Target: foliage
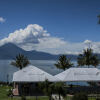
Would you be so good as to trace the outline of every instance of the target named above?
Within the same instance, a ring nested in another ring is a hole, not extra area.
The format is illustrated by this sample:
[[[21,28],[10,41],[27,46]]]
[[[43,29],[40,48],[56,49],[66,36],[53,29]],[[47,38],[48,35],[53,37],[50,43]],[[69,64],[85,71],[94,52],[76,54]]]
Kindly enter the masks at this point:
[[[87,83],[91,86],[97,86],[97,82],[89,82]]]
[[[100,24],[100,15],[97,16],[99,20],[98,19],[98,24]]]
[[[72,98],[72,100],[88,100],[88,96],[84,93],[79,93],[75,94]]]
[[[12,96],[13,94],[12,95],[12,90],[10,88],[7,94],[7,96]]]
[[[89,67],[91,65],[97,67],[99,64],[99,60],[97,55],[93,53],[93,50],[91,49],[87,49],[85,50],[84,50],[83,54],[80,54],[77,59],[78,66],[84,66],[85,65]]]
[[[46,82],[43,82],[39,83],[39,86],[42,91],[49,97],[49,100],[51,100],[51,96],[54,92],[59,94],[59,100],[60,100],[60,95],[64,96],[65,98],[66,94],[66,91],[64,85],[65,87],[65,84],[61,82],[55,83],[51,83],[47,80],[44,81]]]
[[[11,62],[11,65],[13,65],[21,69],[24,67],[25,67],[30,63],[28,59],[27,60],[27,56],[26,58],[23,54],[18,54],[20,55],[17,55],[14,62]]]
[[[48,80],[43,81],[45,82],[40,82],[39,85],[40,88],[44,93],[45,94],[49,97],[49,100],[51,100],[51,96],[54,90],[54,84],[49,82]]]
[[[73,65],[70,60],[70,59],[65,56],[66,55],[61,55],[59,58],[58,62],[56,62],[58,63],[54,65],[57,67],[57,68],[65,70],[67,68],[69,68],[73,66]]]
[[[100,100],[100,98],[96,98],[96,100]]]
[[[21,97],[17,96],[13,97],[14,98],[8,97],[7,93],[8,94],[10,92],[8,91],[12,89],[12,87],[7,85],[3,85],[1,86],[0,84],[0,100],[21,100]],[[25,100],[36,100],[36,98],[34,96],[30,97],[29,96],[25,98],[27,99]],[[42,96],[44,97],[39,96],[38,99],[39,100],[48,100],[48,97],[44,96],[46,97]]]
[[[27,97],[23,96],[22,95],[21,100],[26,100],[26,98]]]
[[[0,87],[0,100],[20,100],[22,99],[18,96],[19,97],[16,96],[13,98],[8,97],[7,95],[9,91],[7,90],[10,90],[12,87],[11,86],[3,85],[1,86]],[[38,100],[48,100],[50,99],[46,96],[40,96],[39,95]],[[30,96],[26,97],[27,100],[36,100],[36,98],[34,96],[30,97],[32,96],[28,97]],[[67,96],[64,100],[71,100],[73,98],[71,96]],[[89,97],[88,100],[96,100],[96,98],[94,97]]]
[[[58,94],[64,96],[65,97],[66,96],[65,83],[61,82],[57,82],[56,84],[55,82],[55,89]]]

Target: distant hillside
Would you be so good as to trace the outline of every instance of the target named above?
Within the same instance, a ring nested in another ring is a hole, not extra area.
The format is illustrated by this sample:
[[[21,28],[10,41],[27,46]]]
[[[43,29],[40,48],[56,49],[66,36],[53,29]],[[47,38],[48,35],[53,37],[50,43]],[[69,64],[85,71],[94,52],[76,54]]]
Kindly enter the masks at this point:
[[[0,47],[0,59],[6,59],[4,60],[9,59],[14,59],[16,56],[17,55],[20,53],[23,54],[29,58],[27,59],[38,60],[54,60],[58,59],[59,55],[55,55],[43,52],[39,52],[34,50],[32,51],[26,51],[11,43],[7,43],[9,44],[6,44]],[[75,55],[69,55],[67,56],[72,58],[72,60],[74,60],[78,57]]]

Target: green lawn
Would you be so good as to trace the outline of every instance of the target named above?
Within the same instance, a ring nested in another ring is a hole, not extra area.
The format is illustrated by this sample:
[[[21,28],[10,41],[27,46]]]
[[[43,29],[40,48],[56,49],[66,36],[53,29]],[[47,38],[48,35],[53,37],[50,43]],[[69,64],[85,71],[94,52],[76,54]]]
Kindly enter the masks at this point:
[[[72,97],[67,96],[65,99],[66,100],[72,100]],[[89,97],[88,100],[96,100],[96,98],[94,97]]]
[[[11,87],[5,86],[0,86],[0,100],[12,100],[12,98],[11,98],[7,96],[9,89],[11,89]],[[38,100],[48,100],[48,97],[38,97]],[[36,100],[35,97],[27,97],[27,100]],[[13,96],[13,100],[21,100],[21,98],[19,97],[14,97]]]
[[[13,99],[7,96],[9,88],[10,89],[12,88],[8,86],[0,86],[0,100],[21,100],[21,98],[19,97],[13,97]],[[48,97],[38,97],[38,100],[49,100]],[[36,100],[36,98],[34,97],[27,97],[27,100]],[[68,96],[64,99],[67,100],[71,100],[72,97]],[[96,100],[93,96],[92,99],[90,96],[88,100]]]
[[[21,98],[19,97],[14,97],[13,99],[8,97],[7,98],[1,99],[0,100],[21,100]],[[38,100],[49,100],[48,97],[38,97]],[[35,97],[27,97],[27,100],[36,100]]]

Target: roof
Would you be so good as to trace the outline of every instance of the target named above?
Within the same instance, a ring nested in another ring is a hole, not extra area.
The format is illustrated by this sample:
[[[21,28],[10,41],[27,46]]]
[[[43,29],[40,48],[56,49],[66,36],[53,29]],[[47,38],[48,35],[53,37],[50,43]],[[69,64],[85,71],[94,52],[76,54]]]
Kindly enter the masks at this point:
[[[60,73],[60,74],[55,75],[55,77],[60,79],[60,80],[64,81],[68,82],[67,81],[71,82],[76,81],[100,81],[100,70],[96,68],[70,68],[66,70],[65,71]]]
[[[46,81],[44,80],[48,79],[48,81],[55,82],[60,80],[57,78],[56,78],[50,74],[32,65],[30,65],[26,67],[21,70],[18,71],[13,74],[13,82],[37,82]]]

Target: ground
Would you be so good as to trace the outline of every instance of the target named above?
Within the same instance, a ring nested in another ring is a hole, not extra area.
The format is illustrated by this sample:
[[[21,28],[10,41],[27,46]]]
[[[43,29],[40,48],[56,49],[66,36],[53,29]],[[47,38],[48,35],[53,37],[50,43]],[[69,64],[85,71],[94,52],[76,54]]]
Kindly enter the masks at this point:
[[[7,96],[9,89],[11,89],[11,87],[9,86],[4,86],[0,85],[0,100],[12,100],[12,98]],[[38,100],[48,100],[48,97],[38,97]],[[27,100],[35,100],[35,97],[27,97]],[[13,97],[13,100],[21,100],[21,98],[19,97]]]
[[[19,97],[13,97],[13,99],[12,98],[7,96],[9,89],[11,89],[11,87],[10,86],[6,86],[0,85],[0,100],[20,100],[22,99]],[[48,97],[38,97],[38,100],[49,100]],[[27,100],[36,100],[35,97],[27,97]],[[67,100],[71,100],[71,98],[72,97],[68,96],[64,99]],[[97,100],[94,98],[89,98],[89,100]]]

